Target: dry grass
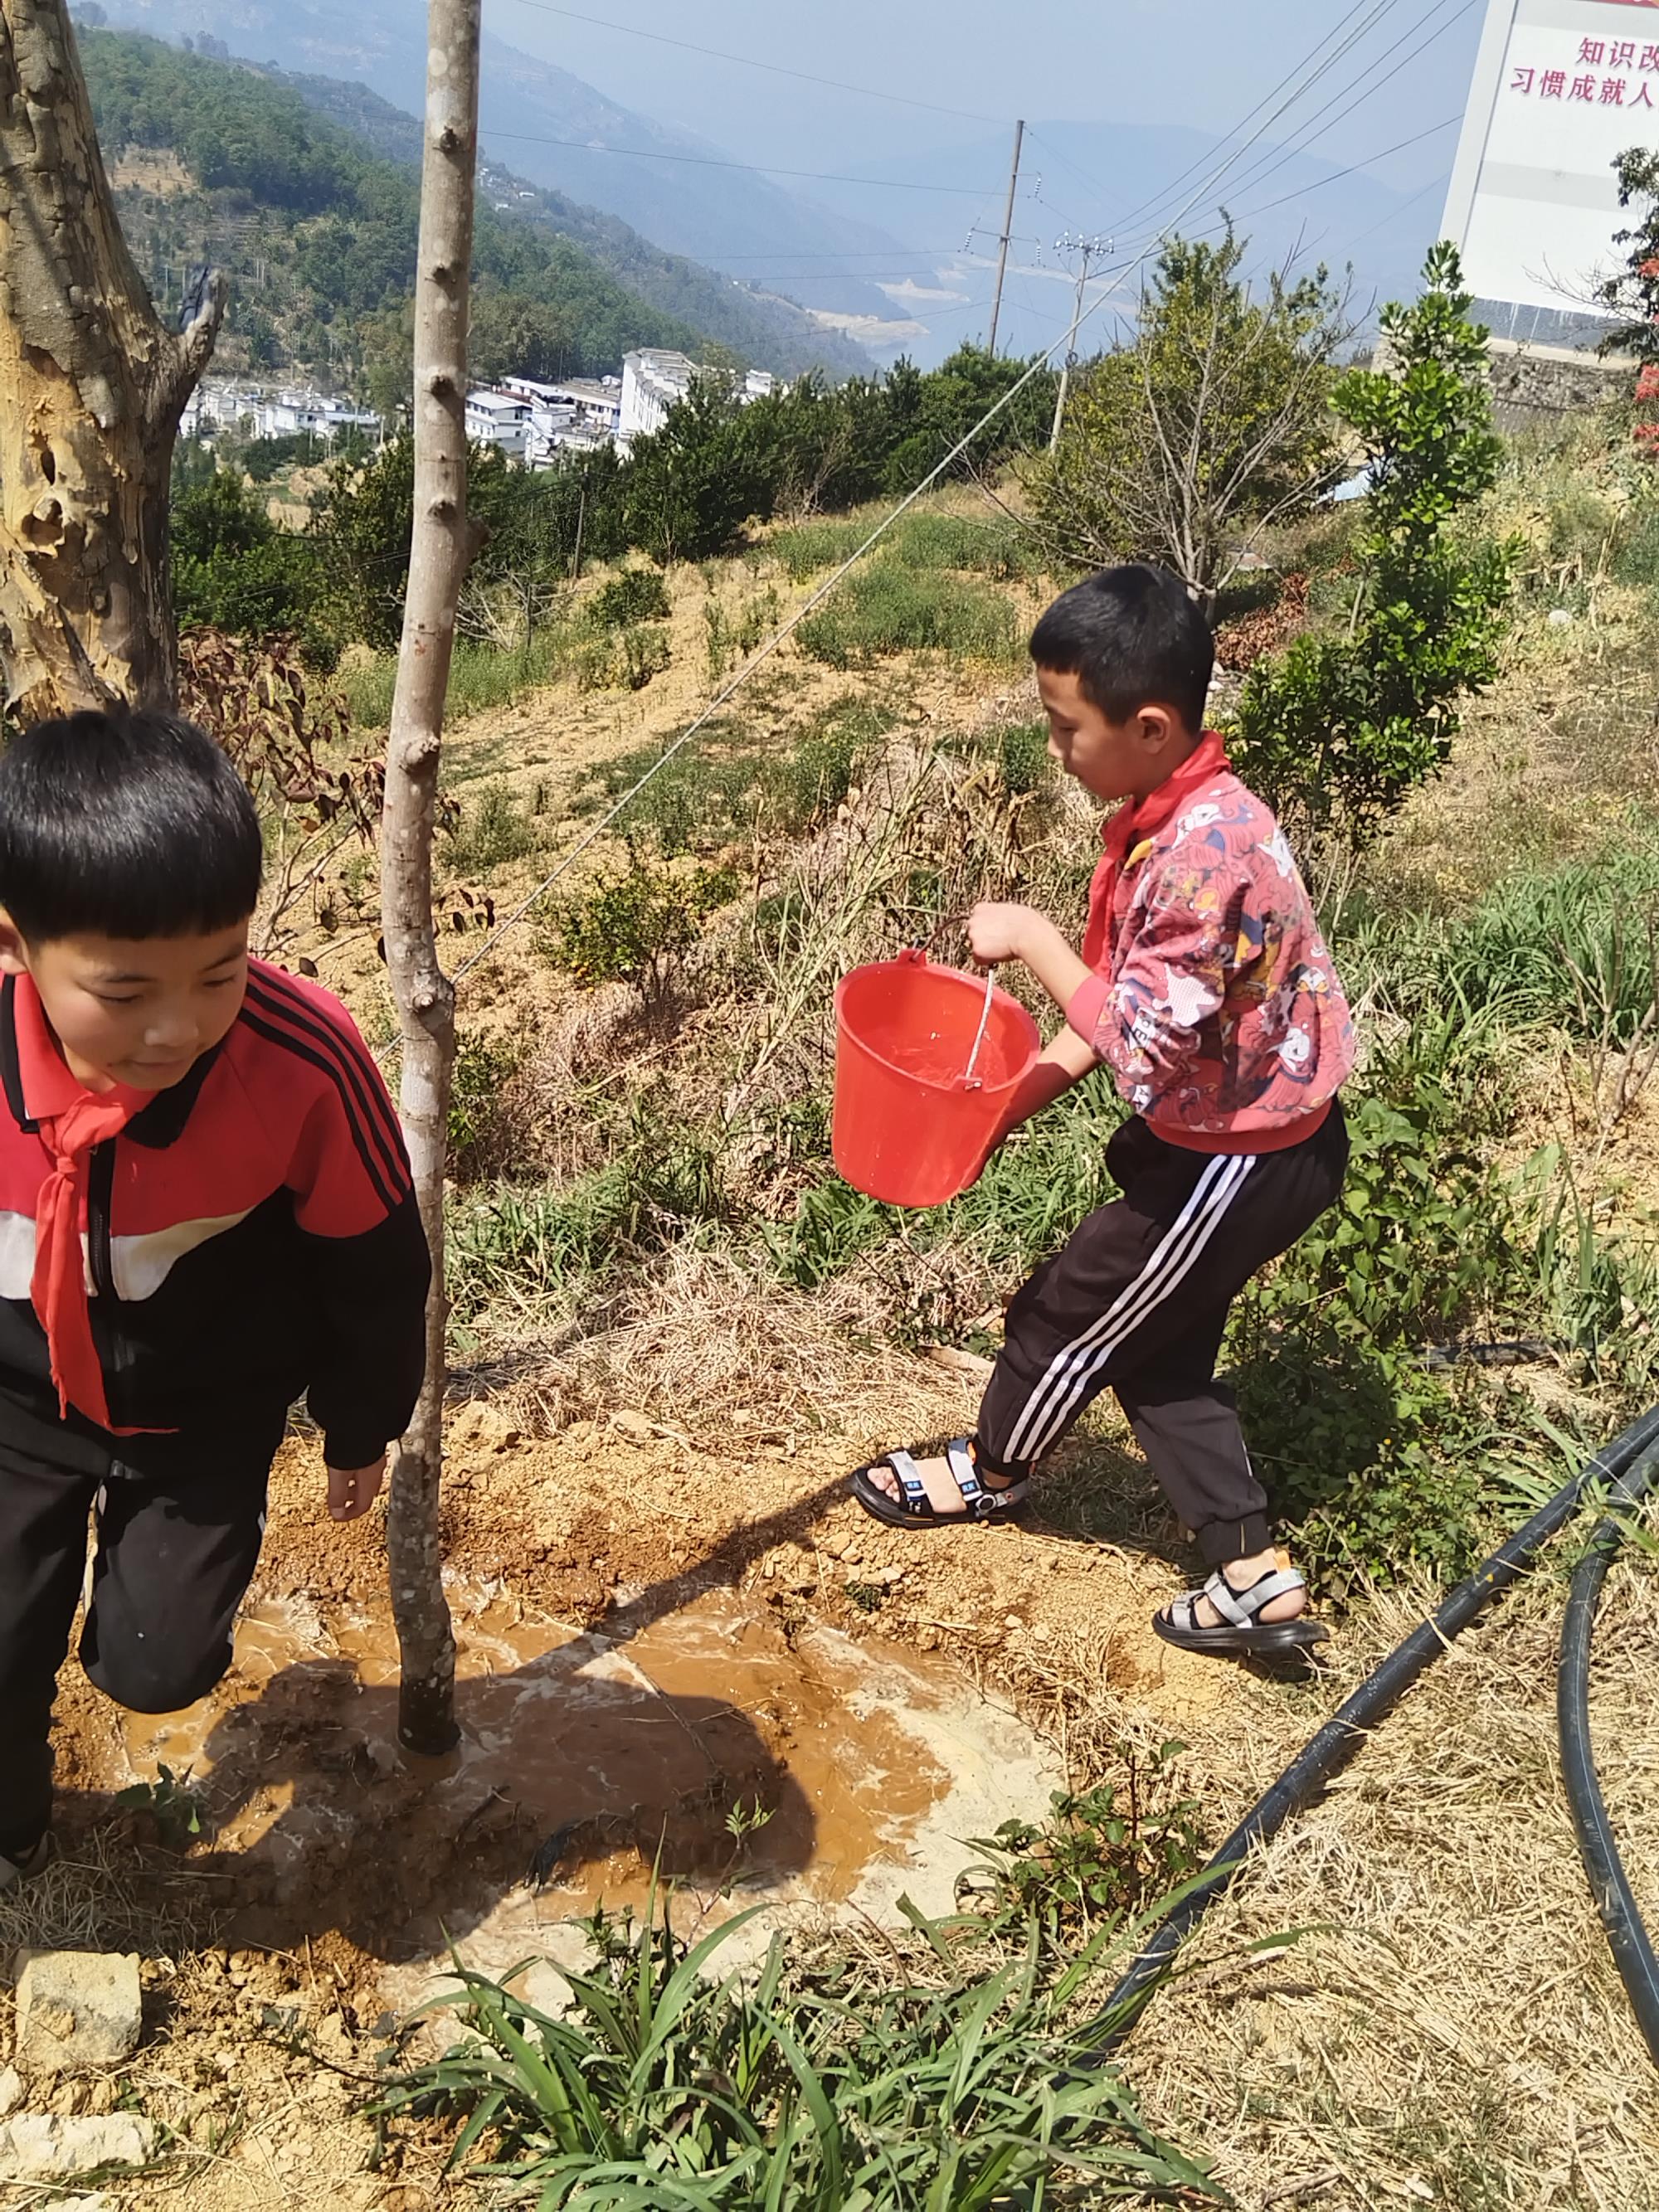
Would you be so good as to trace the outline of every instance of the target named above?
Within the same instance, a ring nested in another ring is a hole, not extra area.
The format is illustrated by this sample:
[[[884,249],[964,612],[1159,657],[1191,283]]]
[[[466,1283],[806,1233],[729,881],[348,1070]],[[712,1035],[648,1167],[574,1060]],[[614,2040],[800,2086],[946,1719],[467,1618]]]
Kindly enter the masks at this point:
[[[1457,1644],[1384,1723],[1324,1798],[1261,1852],[1202,1923],[1188,1973],[1159,1996],[1126,2048],[1124,2063],[1153,2124],[1203,2148],[1242,2207],[1308,2203],[1341,2212],[1414,2203],[1460,2212],[1570,2207],[1596,2212],[1648,2212],[1659,2203],[1659,2093],[1594,1911],[1559,1788],[1555,1743],[1554,1660],[1564,1588],[1547,1568]],[[1351,1621],[1332,1674],[1304,1692],[1255,1684],[1190,1727],[1185,1784],[1205,1799],[1218,1836],[1248,1807],[1361,1677],[1423,1616],[1420,1605],[1394,1594]],[[1616,1570],[1599,1631],[1592,1713],[1604,1782],[1632,1875],[1659,1921],[1659,1719],[1653,1709],[1652,1563]],[[1113,1688],[1110,1650],[1060,1653],[1022,1685],[1060,1727],[1074,1771],[1108,1768],[1119,1744],[1145,1732],[1133,1692]]]
[[[737,1252],[680,1246],[628,1295],[604,1330],[520,1365],[498,1400],[530,1433],[550,1433],[578,1419],[602,1419],[618,1407],[636,1410],[696,1441],[718,1441],[763,1432],[800,1436],[831,1427],[857,1435],[871,1425],[926,1426],[951,1398],[945,1370],[927,1360],[906,1358],[877,1339],[869,1289],[844,1277],[815,1295],[794,1291],[769,1279]]]

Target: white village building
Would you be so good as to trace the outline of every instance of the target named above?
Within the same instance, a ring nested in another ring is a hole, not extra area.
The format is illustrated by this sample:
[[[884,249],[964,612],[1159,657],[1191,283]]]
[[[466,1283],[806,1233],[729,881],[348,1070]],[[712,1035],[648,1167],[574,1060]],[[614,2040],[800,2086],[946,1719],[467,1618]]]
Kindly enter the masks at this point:
[[[617,443],[625,454],[635,438],[651,434],[661,428],[670,407],[687,395],[695,379],[702,372],[687,356],[670,349],[642,349],[624,356]],[[772,392],[775,380],[767,371],[750,370],[738,397],[746,404]]]

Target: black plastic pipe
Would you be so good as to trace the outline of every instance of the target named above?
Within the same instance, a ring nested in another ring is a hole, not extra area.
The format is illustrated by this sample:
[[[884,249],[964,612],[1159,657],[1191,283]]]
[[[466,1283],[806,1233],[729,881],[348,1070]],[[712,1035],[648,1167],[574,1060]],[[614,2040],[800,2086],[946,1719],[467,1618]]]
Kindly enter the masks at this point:
[[[1558,1680],[1558,1728],[1565,1785],[1589,1885],[1640,2031],[1656,2063],[1659,2064],[1659,1963],[1617,1847],[1597,1777],[1589,1734],[1589,1683],[1593,1632],[1606,1576],[1624,1540],[1618,1514],[1611,1513],[1596,1526],[1589,1549],[1573,1572],[1562,1632]],[[1610,1501],[1616,1506],[1634,1507],[1659,1479],[1659,1449],[1646,1451],[1613,1485]]]
[[[1215,1899],[1227,1890],[1253,1846],[1274,1837],[1293,1813],[1305,1807],[1358,1749],[1368,1732],[1492,1600],[1508,1589],[1574,1512],[1587,1490],[1598,1483],[1617,1484],[1652,1447],[1659,1465],[1659,1407],[1656,1406],[1595,1455],[1573,1479],[1449,1595],[1436,1614],[1402,1642],[1348,1699],[1239,1824],[1158,1927],[1105,2001],[1091,2056],[1103,2060],[1115,2051],[1132,2029],[1185,1937]],[[1646,1950],[1646,1970],[1659,2023],[1659,1972],[1650,1948]],[[1641,1929],[1626,1884],[1622,1898],[1629,1910],[1621,1927]],[[1609,1863],[1623,1875],[1608,1836]],[[1592,1766],[1589,1782],[1601,1808]]]

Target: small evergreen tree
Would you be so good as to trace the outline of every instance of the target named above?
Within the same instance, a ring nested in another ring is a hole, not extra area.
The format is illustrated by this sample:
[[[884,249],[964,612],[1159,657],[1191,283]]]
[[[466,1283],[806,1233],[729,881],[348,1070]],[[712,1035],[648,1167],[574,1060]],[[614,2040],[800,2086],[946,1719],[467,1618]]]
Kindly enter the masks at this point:
[[[1496,671],[1499,617],[1510,591],[1514,548],[1462,534],[1456,522],[1493,484],[1500,456],[1486,373],[1486,331],[1470,322],[1457,249],[1443,240],[1426,257],[1422,295],[1412,306],[1389,305],[1381,317],[1385,367],[1352,371],[1337,382],[1333,402],[1369,454],[1370,494],[1358,554],[1363,587],[1354,623],[1340,635],[1308,635],[1251,672],[1242,696],[1232,750],[1238,765],[1280,813],[1335,830],[1354,850],[1371,842],[1409,793],[1443,766],[1457,731],[1461,698],[1488,684]]]

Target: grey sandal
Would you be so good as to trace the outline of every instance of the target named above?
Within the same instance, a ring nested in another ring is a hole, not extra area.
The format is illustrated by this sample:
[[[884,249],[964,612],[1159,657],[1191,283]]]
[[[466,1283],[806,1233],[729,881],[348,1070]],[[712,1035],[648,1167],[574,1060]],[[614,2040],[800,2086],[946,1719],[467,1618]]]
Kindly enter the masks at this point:
[[[913,1531],[923,1528],[962,1528],[1007,1516],[1025,1499],[1030,1481],[1022,1479],[1001,1488],[990,1488],[978,1478],[972,1446],[967,1438],[956,1437],[944,1446],[945,1458],[963,1499],[963,1510],[958,1513],[941,1513],[933,1505],[912,1453],[901,1448],[853,1474],[850,1485],[854,1497],[869,1514],[887,1524]],[[886,1468],[898,1479],[902,1498],[895,1500],[871,1479],[877,1468]]]
[[[1271,1570],[1242,1591],[1234,1587],[1218,1568],[1200,1590],[1187,1592],[1154,1616],[1153,1627],[1161,1638],[1182,1650],[1216,1656],[1280,1655],[1306,1651],[1327,1638],[1328,1631],[1304,1614],[1290,1620],[1264,1621],[1260,1617],[1264,1607],[1275,1600],[1306,1588],[1304,1578],[1297,1570]],[[1202,1626],[1196,1615],[1199,1598],[1206,1599],[1221,1617],[1219,1626]]]

